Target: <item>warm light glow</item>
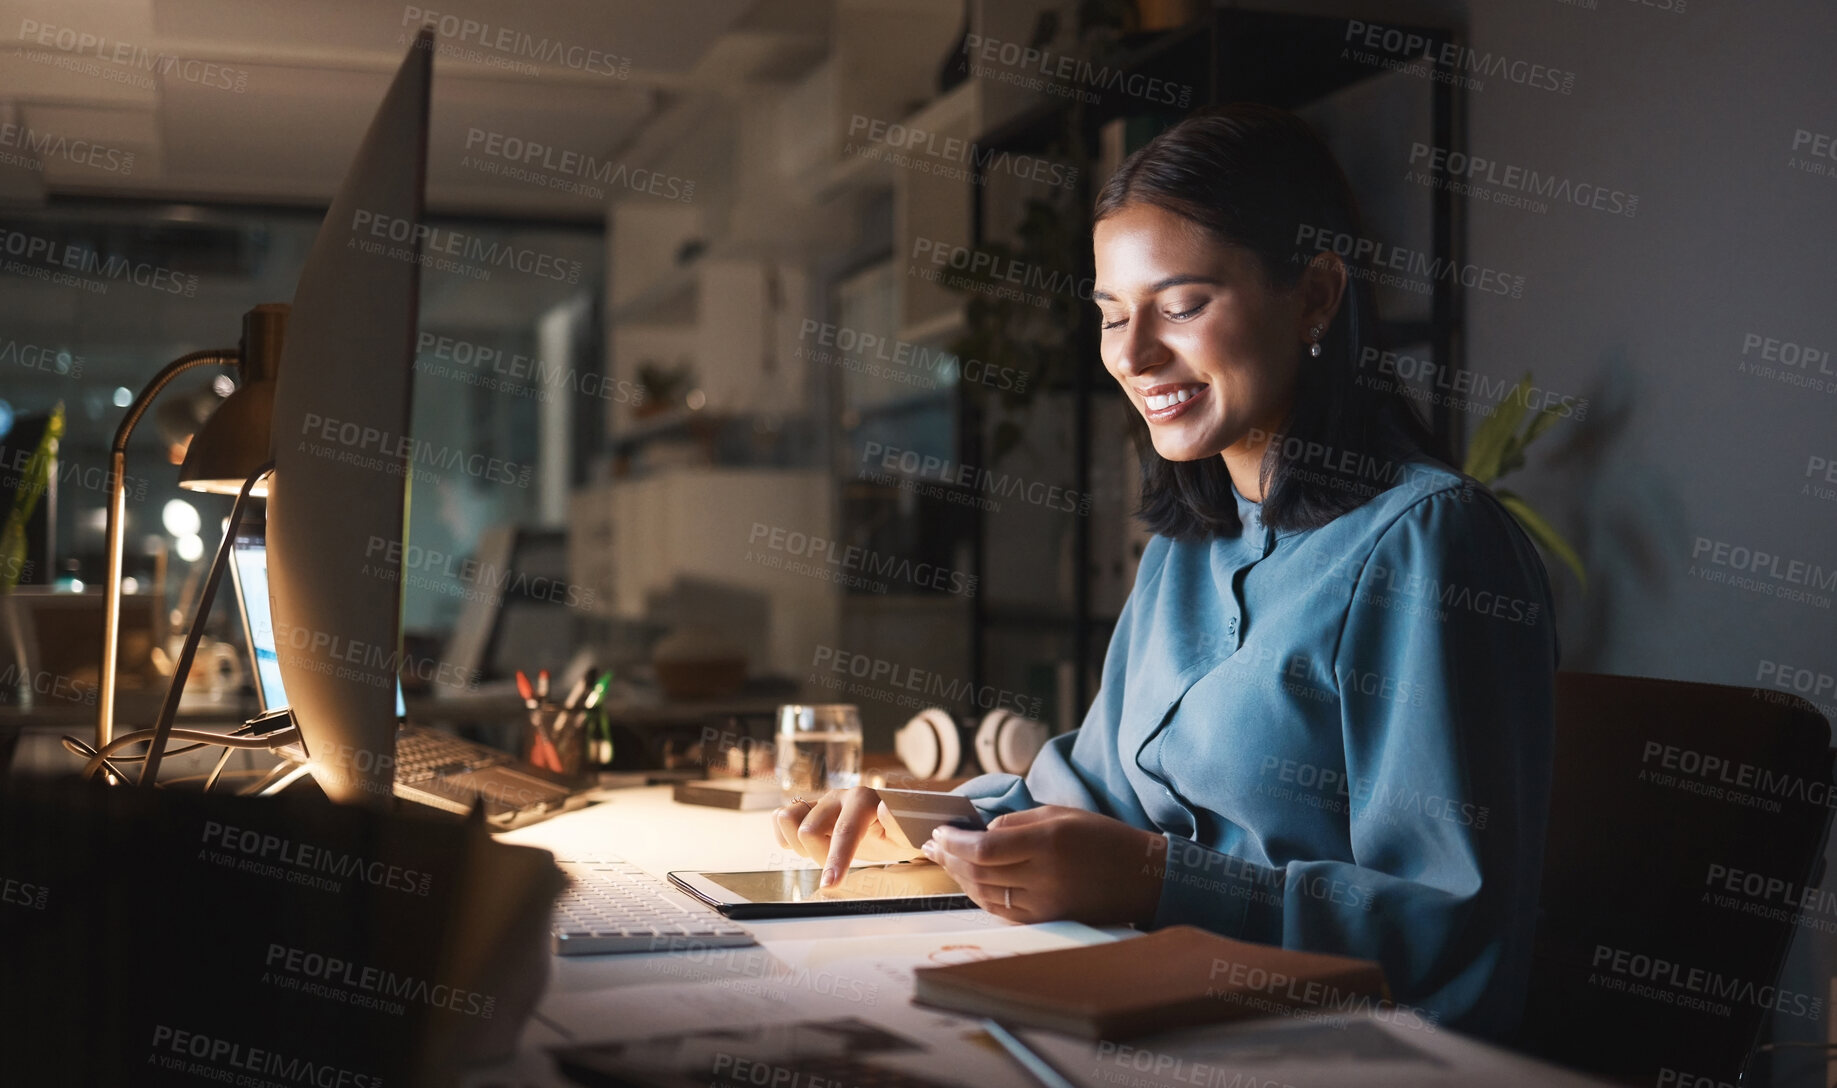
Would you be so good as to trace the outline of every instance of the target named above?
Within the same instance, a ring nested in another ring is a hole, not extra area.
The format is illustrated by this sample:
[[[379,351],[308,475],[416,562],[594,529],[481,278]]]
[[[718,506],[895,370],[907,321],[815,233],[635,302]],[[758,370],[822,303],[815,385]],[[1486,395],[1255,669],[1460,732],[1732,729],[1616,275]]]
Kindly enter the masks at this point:
[[[235,391],[236,387],[234,380],[228,374],[220,374],[213,379],[212,386],[213,391],[220,397],[227,398]]]
[[[239,494],[245,481],[240,479],[234,480],[196,480],[183,482],[179,485],[184,489],[196,492],[235,496]],[[268,495],[270,475],[264,475],[251,489],[250,494],[255,497],[264,497]]]
[[[139,592],[140,588],[138,579],[132,576],[128,576],[121,579],[121,590],[124,595],[131,595]]]
[[[183,561],[194,562],[202,557],[204,550],[202,540],[198,535],[192,534],[178,536],[174,547],[177,554]]]
[[[195,536],[201,528],[201,517],[196,508],[183,499],[172,499],[165,504],[162,514],[162,523],[168,533],[176,537]]]
[[[706,397],[703,391],[698,388],[689,392],[685,398],[687,406],[690,410],[699,411],[706,405]]]

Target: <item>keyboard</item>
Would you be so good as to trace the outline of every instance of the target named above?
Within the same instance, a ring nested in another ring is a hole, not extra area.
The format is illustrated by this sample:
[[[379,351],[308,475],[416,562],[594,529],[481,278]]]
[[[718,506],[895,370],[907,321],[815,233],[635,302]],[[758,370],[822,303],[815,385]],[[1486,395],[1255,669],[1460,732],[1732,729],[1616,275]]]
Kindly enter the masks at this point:
[[[552,919],[553,952],[558,955],[674,951],[688,948],[749,946],[757,943],[748,931],[628,862],[613,857],[558,863],[571,882],[555,903]]]
[[[438,777],[480,770],[509,761],[509,757],[497,750],[456,737],[438,730],[407,726],[398,731],[395,748],[396,782],[415,783]]]

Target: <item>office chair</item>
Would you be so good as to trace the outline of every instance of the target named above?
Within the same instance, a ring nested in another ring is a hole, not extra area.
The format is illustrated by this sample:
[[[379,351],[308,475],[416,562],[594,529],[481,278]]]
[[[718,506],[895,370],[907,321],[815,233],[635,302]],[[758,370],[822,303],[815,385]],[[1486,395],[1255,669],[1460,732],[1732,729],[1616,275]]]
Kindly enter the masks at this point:
[[[1737,1083],[1759,1038],[1769,997],[1783,1016],[1818,998],[1815,1024],[1823,1025],[1822,994],[1773,996],[1785,957],[1798,928],[1788,896],[1821,881],[1834,767],[1829,724],[1810,703],[1782,692],[1632,677],[1563,673],[1557,675],[1554,777],[1531,980],[1518,1046],[1535,1055],[1600,1075],[1646,1084],[1666,1083],[1659,1071],[1675,1071],[1678,1083]],[[1729,888],[1766,887],[1769,878],[1785,882],[1757,894]],[[1704,998],[1728,1010],[1687,1007]],[[1837,911],[1806,911],[1837,924]]]

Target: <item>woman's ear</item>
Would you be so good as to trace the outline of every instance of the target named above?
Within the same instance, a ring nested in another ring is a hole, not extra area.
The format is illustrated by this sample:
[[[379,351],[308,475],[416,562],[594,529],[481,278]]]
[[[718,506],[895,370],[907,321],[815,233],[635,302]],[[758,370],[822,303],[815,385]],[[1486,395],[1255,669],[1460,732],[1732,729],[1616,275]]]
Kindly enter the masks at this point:
[[[1330,328],[1342,301],[1347,283],[1347,270],[1341,258],[1331,251],[1321,251],[1311,258],[1297,286],[1301,296],[1302,307],[1300,332],[1305,340],[1307,331],[1316,326],[1326,329]]]

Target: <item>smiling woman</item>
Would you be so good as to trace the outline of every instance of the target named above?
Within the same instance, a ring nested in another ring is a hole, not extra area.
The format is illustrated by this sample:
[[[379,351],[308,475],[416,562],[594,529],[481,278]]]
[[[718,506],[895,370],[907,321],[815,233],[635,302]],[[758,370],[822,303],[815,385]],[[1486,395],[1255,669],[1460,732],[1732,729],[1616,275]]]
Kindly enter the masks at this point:
[[[1155,532],[1177,536],[1236,528],[1231,486],[1263,505],[1264,524],[1283,529],[1319,527],[1397,481],[1417,451],[1448,463],[1454,459],[1416,415],[1393,374],[1360,365],[1373,341],[1375,313],[1366,279],[1350,275],[1339,256],[1307,239],[1364,236],[1349,185],[1325,145],[1293,114],[1239,104],[1195,117],[1132,156],[1107,183],[1096,202],[1094,239],[1099,271],[1093,297],[1103,315],[1103,361],[1141,411],[1153,453],[1144,452],[1144,519]],[[1198,402],[1197,411],[1164,404],[1169,393]]]
[[[1556,640],[1547,575],[1529,539],[1485,488],[1454,470],[1389,375],[1359,368],[1373,318],[1365,287],[1334,254],[1303,249],[1298,240],[1357,231],[1357,216],[1340,168],[1305,124],[1280,110],[1238,104],[1201,114],[1165,132],[1122,163],[1094,208],[1095,302],[1104,319],[1100,354],[1146,428],[1141,516],[1153,531],[1108,651],[1099,692],[1080,729],[1051,739],[1025,776],[986,774],[958,787],[990,821],[984,832],[941,827],[926,844],[907,844],[886,827],[875,790],[856,789],[778,811],[780,841],[826,863],[826,884],[853,858],[931,857],[989,912],[1010,920],[1201,926],[1250,941],[1379,960],[1398,1001],[1471,1034],[1508,1038],[1522,1013],[1549,796]]]

